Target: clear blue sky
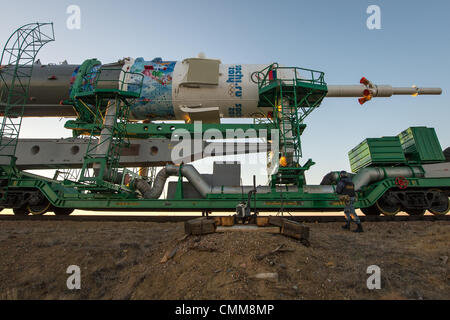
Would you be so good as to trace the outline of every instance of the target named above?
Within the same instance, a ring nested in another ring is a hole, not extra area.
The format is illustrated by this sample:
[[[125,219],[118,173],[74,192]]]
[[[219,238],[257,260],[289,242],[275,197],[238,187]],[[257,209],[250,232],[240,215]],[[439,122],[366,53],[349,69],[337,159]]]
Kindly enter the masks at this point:
[[[436,128],[443,148],[450,146],[450,103],[449,99],[450,81],[450,2],[446,0],[412,1],[349,0],[337,1],[258,1],[248,0],[198,1],[111,1],[102,0],[78,1],[40,1],[22,0],[18,1],[1,1],[0,42],[1,46],[17,26],[32,22],[54,21],[56,41],[42,50],[40,56],[42,63],[66,61],[79,64],[85,59],[95,57],[107,64],[125,56],[151,58],[159,56],[169,60],[178,60],[197,55],[201,50],[209,57],[221,59],[225,63],[269,63],[275,61],[285,65],[311,68],[324,71],[328,84],[357,84],[362,75],[378,84],[390,84],[396,86],[438,86],[444,88],[443,96],[401,97],[373,100],[361,107],[355,99],[326,99],[320,108],[311,114],[306,121],[308,127],[303,136],[304,161],[312,157],[317,163],[307,176],[311,183],[319,183],[323,175],[332,170],[349,169],[347,152],[365,138],[396,134],[410,126],[424,125]],[[24,123],[23,137],[58,137],[71,135],[62,129],[64,121],[48,120],[33,121],[28,119]],[[366,8],[372,4],[381,6],[381,30],[368,30],[366,26]],[[81,30],[66,29],[66,9],[71,3],[81,7]],[[257,169],[249,166],[243,183],[251,183],[251,174],[259,174]],[[212,169],[211,163],[203,161],[205,173]]]

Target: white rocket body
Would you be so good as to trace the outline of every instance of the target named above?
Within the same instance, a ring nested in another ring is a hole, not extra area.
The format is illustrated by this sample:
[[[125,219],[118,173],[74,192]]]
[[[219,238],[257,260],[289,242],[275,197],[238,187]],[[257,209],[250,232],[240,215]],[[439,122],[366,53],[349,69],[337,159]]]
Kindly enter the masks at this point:
[[[251,75],[265,68],[269,65],[245,64],[222,64],[219,60],[194,58],[176,62],[129,60],[124,66],[122,70],[143,73],[145,77],[141,97],[141,103],[137,103],[131,110],[132,116],[135,120],[149,119],[158,120],[200,120],[208,122],[219,122],[220,118],[247,118],[264,117],[264,113],[271,110],[264,110],[258,107],[259,99],[258,84],[251,80]],[[208,67],[210,78],[198,74]],[[190,76],[191,68],[198,68],[196,73],[194,69],[194,79]],[[149,71],[145,71],[149,66],[153,68]],[[290,71],[282,71],[286,74]]]
[[[133,76],[123,71],[142,74],[144,77],[141,95],[131,106],[130,120],[171,120],[200,121],[216,123],[222,118],[264,118],[272,108],[258,107],[259,103],[258,84],[253,81],[252,74],[266,68],[271,64],[222,64],[219,60],[202,58],[189,58],[182,61],[163,61],[160,57],[150,60],[126,58],[121,62],[96,67],[93,71],[101,69],[101,74],[107,78],[107,84],[118,87],[124,79],[127,87],[133,86]],[[61,102],[69,99],[73,84],[78,75],[80,65],[47,65],[35,64],[30,85],[29,100],[25,106],[23,116],[28,117],[77,117],[76,113],[71,105],[65,105]],[[416,95],[425,94],[441,94],[441,88],[394,88],[388,85],[374,85],[366,80],[367,84],[349,85],[328,85],[327,97],[366,97],[366,101],[372,98],[406,94]],[[305,71],[292,69],[277,69],[277,79],[309,78],[310,74],[301,74]],[[0,100],[0,117],[5,106]],[[0,82],[0,91],[5,88]]]
[[[257,113],[261,114],[257,107],[259,102],[258,85],[251,81],[251,73],[264,69],[267,65],[241,65],[219,64],[219,72],[218,85],[214,86],[194,88],[181,85],[188,71],[188,64],[181,62],[177,62],[174,72],[174,76],[172,88],[172,101],[174,108],[176,119],[184,119],[187,113],[192,117],[197,114],[199,118],[208,118],[207,113],[211,115],[211,121],[217,115],[221,118],[253,118]]]

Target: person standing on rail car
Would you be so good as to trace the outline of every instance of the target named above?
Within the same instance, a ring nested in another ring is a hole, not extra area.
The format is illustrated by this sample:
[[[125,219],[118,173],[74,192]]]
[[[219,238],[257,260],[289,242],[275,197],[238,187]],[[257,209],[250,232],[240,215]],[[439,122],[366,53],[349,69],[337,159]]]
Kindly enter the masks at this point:
[[[353,232],[363,232],[363,230],[361,222],[355,211],[354,204],[356,196],[354,185],[351,178],[348,175],[346,171],[340,171],[340,180],[337,184],[336,193],[342,195],[341,199],[345,201],[345,205],[344,212],[346,216],[347,222],[342,228],[350,231],[350,224],[352,220],[357,224],[357,228]]]

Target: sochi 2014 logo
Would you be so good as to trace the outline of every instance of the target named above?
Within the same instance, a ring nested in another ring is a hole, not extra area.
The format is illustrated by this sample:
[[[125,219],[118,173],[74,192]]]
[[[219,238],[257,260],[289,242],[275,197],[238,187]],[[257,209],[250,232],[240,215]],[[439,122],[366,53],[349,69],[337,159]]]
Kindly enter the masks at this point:
[[[242,87],[241,85],[243,76],[242,72],[242,68],[241,65],[236,65],[228,68],[228,80],[225,82],[229,83],[229,93],[231,96],[235,96],[241,98],[242,98]]]

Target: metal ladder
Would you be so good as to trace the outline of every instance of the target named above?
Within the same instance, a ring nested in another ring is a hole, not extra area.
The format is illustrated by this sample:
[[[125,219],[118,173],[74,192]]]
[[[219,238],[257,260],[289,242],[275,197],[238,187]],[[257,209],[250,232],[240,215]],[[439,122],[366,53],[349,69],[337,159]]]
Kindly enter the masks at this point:
[[[3,107],[3,114],[0,131],[0,164],[3,170],[10,176],[17,173],[15,166],[16,159],[15,155],[23,118],[24,108],[27,102],[29,94],[29,87],[36,56],[41,48],[48,43],[54,41],[54,31],[52,23],[32,23],[23,26],[16,30],[9,38],[3,50],[0,62],[0,106]]]
[[[272,121],[279,130],[280,148],[280,166],[278,177],[272,181],[281,181],[299,184],[296,180],[298,175],[297,170],[305,171],[305,166],[302,167],[299,162],[302,156],[301,143],[301,135],[306,125],[302,124],[304,120],[315,108],[319,107],[327,92],[327,88],[324,78],[324,73],[319,71],[308,69],[293,67],[280,67],[277,63],[273,63],[261,71],[252,74],[252,80],[258,83],[259,95],[259,107],[271,107],[273,111],[272,114]],[[303,74],[308,75],[308,77],[299,77]],[[308,167],[313,162],[309,162]]]
[[[80,79],[79,84],[71,96],[73,105],[78,112],[80,121],[87,121],[94,124],[89,135],[89,141],[78,181],[84,184],[78,188],[84,188],[93,191],[130,191],[126,187],[125,175],[120,167],[120,151],[124,146],[129,144],[126,131],[131,103],[135,99],[140,97],[144,75],[123,71],[122,69],[98,68],[100,62],[88,60],[86,68],[80,67],[84,71],[78,75]],[[102,78],[102,71],[121,71],[122,75],[121,79],[111,80]],[[133,85],[133,90],[129,89],[128,84]],[[80,115],[90,115],[88,117]]]

